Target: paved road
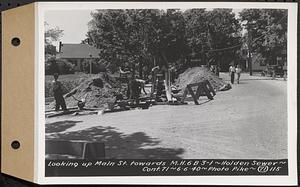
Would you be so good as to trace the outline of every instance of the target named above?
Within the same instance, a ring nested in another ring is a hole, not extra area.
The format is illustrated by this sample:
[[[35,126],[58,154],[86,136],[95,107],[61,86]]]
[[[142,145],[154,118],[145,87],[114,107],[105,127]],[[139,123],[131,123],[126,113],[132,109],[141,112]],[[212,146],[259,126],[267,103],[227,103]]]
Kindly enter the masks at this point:
[[[201,99],[201,105],[196,105],[192,104],[180,106],[171,106],[167,105],[155,106],[147,110],[135,110],[110,114],[51,118],[47,119],[46,132],[48,138],[73,139],[100,141],[106,142],[106,153],[109,158],[173,158],[196,159],[212,158],[219,159],[280,159],[287,158],[287,82],[282,80],[263,80],[266,78],[256,77],[250,77],[244,74],[240,84],[234,84],[231,90],[223,92],[218,92],[214,100],[207,102],[206,97]],[[221,76],[228,79],[227,74],[222,74]]]

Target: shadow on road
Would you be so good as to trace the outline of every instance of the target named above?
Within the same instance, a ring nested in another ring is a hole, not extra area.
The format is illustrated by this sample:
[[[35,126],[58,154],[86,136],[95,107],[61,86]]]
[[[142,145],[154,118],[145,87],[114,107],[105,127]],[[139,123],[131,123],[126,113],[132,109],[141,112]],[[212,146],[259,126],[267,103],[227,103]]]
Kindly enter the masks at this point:
[[[207,96],[205,95],[203,95],[199,97],[201,98],[198,99],[198,101],[199,104],[197,105],[201,105],[209,102],[213,100],[207,99]],[[193,98],[190,96],[188,96],[185,100],[185,101],[194,102]],[[178,105],[181,106],[183,105]]]
[[[248,82],[246,81],[241,81],[238,83],[234,83],[234,85],[244,84],[248,84]]]
[[[44,126],[46,126],[46,133],[49,133],[62,132],[74,126],[78,123],[83,122],[81,121],[77,121],[67,120],[63,120],[65,121],[61,121],[50,123],[48,123]]]
[[[270,78],[241,78],[240,81],[254,81],[269,80],[274,80]],[[229,82],[230,82],[230,79],[223,79],[224,81]],[[236,84],[236,79],[234,83]]]
[[[71,132],[60,134],[61,133],[48,135],[46,138],[48,139],[71,140],[81,140],[97,142],[104,142],[105,146],[106,158],[111,159],[167,159],[181,159],[180,156],[184,151],[182,148],[175,149],[169,148],[165,148],[159,147],[160,141],[157,140],[148,136],[143,132],[137,132],[129,135],[118,132],[116,128],[110,127],[105,127],[99,126],[79,131]]]

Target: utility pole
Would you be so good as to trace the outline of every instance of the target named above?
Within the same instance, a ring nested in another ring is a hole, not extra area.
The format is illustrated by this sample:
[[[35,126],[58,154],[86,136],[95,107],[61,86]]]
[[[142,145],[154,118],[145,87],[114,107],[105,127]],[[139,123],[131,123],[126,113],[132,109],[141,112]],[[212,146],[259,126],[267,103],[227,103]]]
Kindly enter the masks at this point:
[[[207,65],[208,66],[207,62],[206,61],[204,49],[203,44],[202,42],[201,47],[201,63]]]
[[[89,54],[90,60],[89,58],[90,67],[90,71],[89,71],[91,75],[92,73],[92,56],[93,55]]]
[[[217,64],[216,68],[215,72],[216,70],[216,74],[219,78],[219,72],[221,68],[220,69],[221,63],[220,61],[221,59],[222,52],[217,52]]]
[[[252,76],[252,32],[251,28],[252,30],[250,23],[248,25],[248,36],[247,40],[248,50],[248,63],[249,71],[249,75]]]

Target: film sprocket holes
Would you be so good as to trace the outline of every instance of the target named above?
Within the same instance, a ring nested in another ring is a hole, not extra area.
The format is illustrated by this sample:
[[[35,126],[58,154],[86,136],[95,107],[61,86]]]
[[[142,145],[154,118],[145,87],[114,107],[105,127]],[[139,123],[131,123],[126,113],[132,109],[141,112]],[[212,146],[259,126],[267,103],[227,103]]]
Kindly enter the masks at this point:
[[[297,3],[255,3],[145,2],[63,2],[43,3],[26,5],[3,12],[3,64],[2,167],[2,172],[40,184],[210,184],[253,185],[291,185],[297,183],[296,144],[296,77],[297,47],[296,43]],[[11,143],[17,139],[20,146]]]

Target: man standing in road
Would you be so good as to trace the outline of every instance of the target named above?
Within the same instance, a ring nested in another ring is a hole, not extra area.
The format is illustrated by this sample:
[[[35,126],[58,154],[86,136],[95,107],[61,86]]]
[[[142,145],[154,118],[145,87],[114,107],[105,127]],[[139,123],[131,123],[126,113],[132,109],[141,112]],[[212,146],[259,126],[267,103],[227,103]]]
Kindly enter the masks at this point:
[[[58,77],[59,77],[58,73],[54,73],[53,89],[53,93],[55,100],[56,106],[55,104],[55,109],[57,112],[60,108],[61,107],[63,111],[67,111],[66,105],[63,95],[63,88],[62,88],[63,86],[61,82],[59,80],[58,82]]]
[[[236,67],[235,71],[237,75],[237,82],[239,85],[239,82],[241,74],[242,69],[241,69],[240,65],[237,65],[237,69]]]
[[[232,64],[229,68],[229,74],[231,78],[231,84],[234,84],[235,70],[235,66]]]

